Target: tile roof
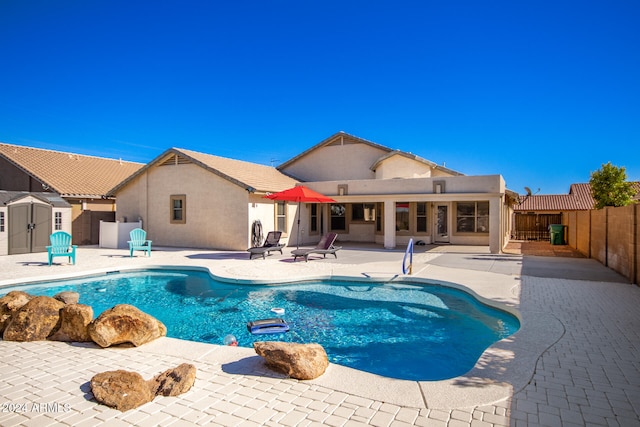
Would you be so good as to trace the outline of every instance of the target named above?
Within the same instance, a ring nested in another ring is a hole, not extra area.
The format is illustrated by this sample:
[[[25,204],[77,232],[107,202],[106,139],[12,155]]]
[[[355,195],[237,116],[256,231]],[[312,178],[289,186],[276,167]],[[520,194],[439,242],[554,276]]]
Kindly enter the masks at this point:
[[[80,197],[99,198],[106,195],[110,189],[141,168],[144,164],[138,163],[48,150],[2,143],[0,143],[0,155],[20,169],[40,181],[54,191],[65,197]]]
[[[190,150],[178,148],[170,148],[164,152],[127,179],[116,186],[108,193],[113,195],[137,176],[153,166],[174,160],[177,155],[179,163],[193,163],[244,188],[248,191],[265,193],[281,191],[296,185],[298,181],[282,173],[274,167],[202,153]]]
[[[184,149],[175,149],[201,162],[210,168],[214,169],[246,186],[254,189],[259,192],[278,192],[295,186],[298,181],[284,174],[274,167],[233,159],[202,153]]]
[[[556,211],[579,210],[589,210],[594,209],[595,201],[591,195],[591,188],[589,183],[576,183],[571,184],[569,194],[561,195],[533,195],[529,196],[525,195],[520,195],[520,204],[515,204],[514,211]],[[632,182],[636,192],[635,200],[638,200],[640,196],[640,182]]]

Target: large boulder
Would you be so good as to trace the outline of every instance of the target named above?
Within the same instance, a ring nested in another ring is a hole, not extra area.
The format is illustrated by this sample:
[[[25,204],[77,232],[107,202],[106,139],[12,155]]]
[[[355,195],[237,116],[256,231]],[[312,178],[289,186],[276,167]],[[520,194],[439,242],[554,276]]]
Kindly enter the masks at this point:
[[[189,390],[194,383],[196,375],[196,369],[194,365],[183,363],[177,367],[166,371],[156,376],[151,380],[145,381],[139,373],[122,370],[104,372],[94,375],[90,382],[93,395],[99,403],[124,411],[132,409],[151,401],[158,395],[169,396],[176,396]]]
[[[88,326],[93,319],[93,310],[91,306],[80,304],[70,304],[63,307],[60,311],[60,328],[50,336],[49,340],[69,342],[90,342],[92,339],[88,331]]]
[[[66,304],[77,304],[79,301],[79,297],[80,297],[79,293],[71,291],[62,291],[52,297]]]
[[[122,304],[105,311],[88,326],[88,331],[92,340],[103,348],[122,343],[130,343],[135,346],[139,346],[158,338],[166,335],[166,328],[164,324],[150,315],[145,313],[133,306],[125,304]]]
[[[22,291],[12,291],[0,298],[0,333],[2,333],[14,314],[34,297]]]
[[[154,377],[149,383],[154,395],[175,396],[186,392],[191,388],[195,381],[196,373],[196,367],[191,364],[184,363],[174,368],[170,369]]]
[[[42,296],[38,296],[31,299],[16,312],[12,316],[3,333],[3,339],[9,341],[30,341],[45,340],[58,328],[60,320],[60,311],[65,305],[65,304],[50,297]]]
[[[112,407],[121,411],[126,411],[137,407],[152,401],[155,396],[152,391],[149,385],[139,373],[121,370],[100,373],[93,376],[90,382],[92,392],[95,398],[98,402],[107,406]]]
[[[316,378],[322,375],[326,370],[329,364],[327,355],[323,347],[318,344],[304,344],[280,342],[254,342],[254,349],[258,355],[264,357],[266,364],[275,370],[283,373],[294,379],[304,380],[308,380]]]

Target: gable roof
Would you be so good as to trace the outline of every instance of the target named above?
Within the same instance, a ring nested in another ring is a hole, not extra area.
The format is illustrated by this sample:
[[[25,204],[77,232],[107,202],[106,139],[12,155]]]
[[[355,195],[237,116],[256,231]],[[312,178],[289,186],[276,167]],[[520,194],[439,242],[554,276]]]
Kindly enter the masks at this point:
[[[591,194],[591,188],[589,183],[577,183],[571,184],[569,194],[561,195],[542,195],[520,196],[520,204],[515,204],[514,211],[542,211],[575,210],[594,210],[595,202]],[[633,199],[638,200],[640,196],[640,182],[632,182],[633,187],[636,191],[636,195]]]
[[[241,187],[250,192],[278,192],[294,186],[298,181],[282,173],[274,167],[207,154],[180,148],[170,148],[128,178],[110,190],[109,194],[113,195],[138,176],[154,166],[166,164],[184,164],[193,163],[216,175],[221,177]]]
[[[340,131],[339,131],[308,149],[278,166],[277,169],[281,170],[286,168],[300,159],[306,156],[310,153],[324,146],[331,145],[339,141],[341,142],[346,139],[351,143],[360,143],[365,144],[386,152],[394,151],[392,149],[353,135]]]
[[[410,159],[423,163],[447,173],[455,175],[464,175],[461,173],[457,172],[415,155],[404,151],[393,149],[342,131],[339,131],[289,160],[279,165],[276,169],[280,170],[285,169],[300,159],[306,156],[312,152],[322,147],[331,145],[340,142],[348,141],[350,143],[358,143],[365,144],[385,152],[371,167],[371,170],[375,171],[379,164],[388,158],[397,155],[401,155]]]
[[[139,163],[76,154],[22,146],[0,143],[0,156],[27,174],[33,177],[64,197],[75,197],[100,198],[107,195],[108,191],[143,166]]]

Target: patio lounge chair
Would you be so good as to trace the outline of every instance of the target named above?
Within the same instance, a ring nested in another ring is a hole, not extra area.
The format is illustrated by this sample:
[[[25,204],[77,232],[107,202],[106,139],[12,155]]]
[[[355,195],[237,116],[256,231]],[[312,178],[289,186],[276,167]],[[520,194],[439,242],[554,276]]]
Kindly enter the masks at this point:
[[[50,246],[46,246],[48,254],[48,263],[50,267],[54,257],[63,256],[68,257],[69,261],[70,262],[75,265],[76,253],[77,245],[71,245],[72,237],[69,233],[62,231],[57,231],[50,235]]]
[[[274,251],[279,251],[282,255],[282,248],[285,246],[279,243],[282,232],[280,231],[272,231],[267,234],[264,244],[261,246],[253,247],[246,250],[250,253],[250,259],[253,259],[254,257],[261,256],[265,259],[265,255]]]
[[[306,249],[298,249],[291,251],[294,256],[294,261],[299,257],[304,257],[305,261],[308,261],[308,256],[311,254],[322,254],[325,259],[327,254],[333,254],[337,258],[336,252],[343,247],[338,246],[334,246],[335,241],[338,235],[335,233],[327,233],[314,248]]]
[[[134,250],[138,250],[145,251],[150,258],[151,250],[152,240],[146,240],[146,231],[140,228],[137,228],[130,231],[130,241],[128,241],[130,252],[130,257],[133,257]]]

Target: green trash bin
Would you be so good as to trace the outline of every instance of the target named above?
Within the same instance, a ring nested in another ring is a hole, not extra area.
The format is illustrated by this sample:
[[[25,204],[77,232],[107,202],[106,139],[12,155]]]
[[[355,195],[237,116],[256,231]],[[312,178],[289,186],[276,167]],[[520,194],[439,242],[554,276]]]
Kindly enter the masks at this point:
[[[549,226],[550,228],[550,243],[553,245],[565,245],[564,238],[564,225],[560,224],[553,224]]]

